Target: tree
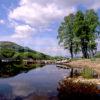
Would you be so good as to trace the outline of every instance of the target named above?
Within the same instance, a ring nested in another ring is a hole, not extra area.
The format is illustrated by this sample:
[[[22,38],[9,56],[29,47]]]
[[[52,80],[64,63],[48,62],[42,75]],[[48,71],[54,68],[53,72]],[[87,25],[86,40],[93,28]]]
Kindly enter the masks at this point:
[[[9,48],[5,48],[7,49],[1,49],[1,51],[0,52],[2,57],[8,58],[12,58],[14,56],[15,52],[15,51]]]
[[[74,26],[73,28],[74,22],[74,16],[75,18],[74,14],[70,14],[70,15],[65,17],[64,20],[65,21],[61,23],[61,25],[58,30],[58,34],[59,44],[63,45],[66,50],[67,48],[70,52],[71,56],[72,59],[75,51],[76,54],[77,53],[79,49],[78,48],[78,41],[76,41],[76,39],[74,38],[76,38],[73,30]]]
[[[89,34],[90,40],[88,44],[89,46],[89,51],[91,56],[94,56],[95,52],[96,54],[97,48],[97,43],[95,41],[97,37],[96,37],[98,33],[99,31],[100,33],[100,31],[96,28],[99,26],[99,19],[97,13],[92,9],[88,10],[87,10],[85,15],[85,19],[90,29],[90,33]],[[96,31],[98,30],[98,32]]]
[[[88,25],[85,20],[85,16],[83,12],[82,11],[78,11],[75,16],[74,29],[74,31],[76,35],[80,40],[81,48],[83,55],[84,58],[88,58],[89,57],[88,50],[89,34],[90,30]]]
[[[97,28],[99,24],[99,21],[97,13],[92,9],[88,10],[87,9],[86,13],[84,13],[81,11],[79,11],[76,13],[74,27],[74,33],[75,31],[77,38],[78,36],[81,42],[81,47],[84,59],[85,58],[87,58],[91,56],[89,55],[94,55],[97,49],[97,43],[95,42],[96,38]]]
[[[61,24],[59,28],[58,33],[59,44],[64,46],[64,48],[69,50],[71,55],[71,58],[73,58],[73,55],[78,53],[80,50],[82,53],[84,58],[88,58],[92,56],[96,53],[97,48],[97,44],[95,40],[96,40],[97,33],[100,33],[100,28],[97,27],[100,26],[99,19],[97,13],[92,9],[90,9],[83,13],[82,11],[77,11],[75,15],[73,14],[71,14],[65,17],[63,22]]]
[[[15,60],[22,62],[23,60],[23,55],[20,53],[18,52],[17,51],[13,57],[13,59],[17,59]]]

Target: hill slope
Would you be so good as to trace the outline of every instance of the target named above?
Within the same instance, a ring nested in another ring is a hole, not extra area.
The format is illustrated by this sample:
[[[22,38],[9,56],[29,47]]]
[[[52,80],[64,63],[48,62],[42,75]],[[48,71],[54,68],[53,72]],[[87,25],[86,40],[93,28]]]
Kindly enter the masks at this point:
[[[17,44],[13,42],[5,41],[0,41],[0,57],[10,58],[8,57],[12,58],[10,57],[16,57],[20,56],[25,59],[29,58],[36,59],[49,59],[50,56],[47,55],[33,50],[27,47],[24,47]]]

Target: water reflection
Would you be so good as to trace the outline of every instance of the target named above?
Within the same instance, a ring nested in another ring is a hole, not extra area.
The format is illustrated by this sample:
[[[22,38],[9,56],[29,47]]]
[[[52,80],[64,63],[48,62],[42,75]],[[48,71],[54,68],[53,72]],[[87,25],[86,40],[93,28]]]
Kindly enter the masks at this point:
[[[0,84],[0,100],[9,100],[13,98],[12,91],[12,87],[8,84]]]
[[[33,98],[35,98],[34,100],[57,100],[57,93],[58,95],[57,86],[58,82],[64,78],[64,76],[69,76],[70,70],[60,69],[55,66],[57,65],[47,65],[43,67],[39,67],[35,69],[33,69],[31,70],[26,73],[24,73],[24,72],[17,75],[13,77],[5,78],[1,78],[0,81],[0,90],[2,90],[5,92],[1,92],[1,96],[2,94],[4,97],[8,97],[11,98],[6,100],[33,100]],[[1,98],[0,100],[2,100]]]
[[[8,62],[0,63],[0,77],[6,77],[4,78],[14,76],[18,74],[23,72],[27,72],[31,69],[33,69],[38,67],[42,67],[45,65],[34,64],[28,65],[24,65],[23,63],[15,61],[11,61],[13,62]]]

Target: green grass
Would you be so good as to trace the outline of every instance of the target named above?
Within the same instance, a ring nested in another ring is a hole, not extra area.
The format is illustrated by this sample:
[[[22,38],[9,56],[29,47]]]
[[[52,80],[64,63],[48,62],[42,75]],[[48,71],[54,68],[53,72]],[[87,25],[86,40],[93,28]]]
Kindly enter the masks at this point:
[[[82,76],[85,78],[89,79],[93,78],[93,70],[90,68],[84,68],[81,73],[81,77]]]
[[[93,57],[92,56],[91,61],[96,61],[96,59],[97,58]]]

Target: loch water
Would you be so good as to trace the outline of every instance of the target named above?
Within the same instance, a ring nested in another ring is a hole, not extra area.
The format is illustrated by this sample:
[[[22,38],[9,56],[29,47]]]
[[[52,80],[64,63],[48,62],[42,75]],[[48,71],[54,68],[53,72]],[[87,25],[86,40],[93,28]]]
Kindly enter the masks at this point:
[[[15,76],[7,78],[0,78],[0,100],[58,100],[59,98],[58,99],[58,94],[57,87],[60,80],[63,80],[64,76],[69,76],[70,72],[70,69],[66,69],[60,68],[55,65],[44,65],[43,67],[39,67],[34,69],[32,69],[26,72],[21,73]]]

